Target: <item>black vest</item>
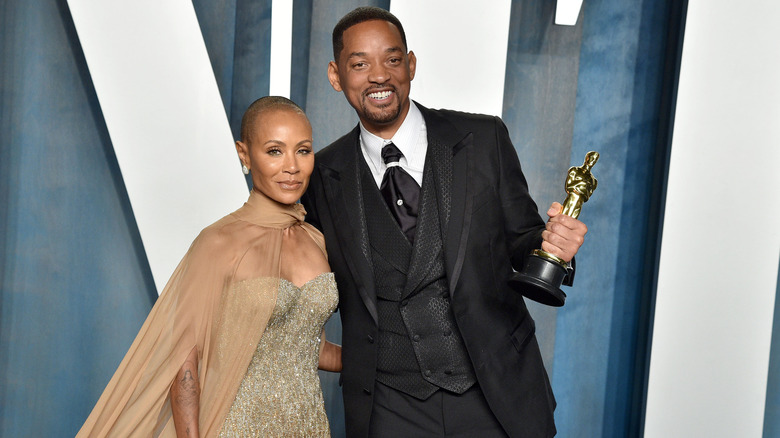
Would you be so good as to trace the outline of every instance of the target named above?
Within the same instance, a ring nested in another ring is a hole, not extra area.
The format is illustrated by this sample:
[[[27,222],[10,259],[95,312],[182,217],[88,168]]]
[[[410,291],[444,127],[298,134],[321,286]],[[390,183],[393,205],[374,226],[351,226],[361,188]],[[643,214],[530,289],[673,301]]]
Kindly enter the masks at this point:
[[[425,169],[425,182],[422,188],[417,228],[414,248],[407,240],[384,202],[367,166],[363,162],[361,171],[363,198],[374,273],[379,321],[378,336],[377,381],[419,399],[426,399],[440,388],[461,394],[476,382],[472,366],[452,313],[443,256],[442,228],[438,209],[436,186],[433,182],[433,172],[428,163]],[[411,281],[419,284],[406,284]]]

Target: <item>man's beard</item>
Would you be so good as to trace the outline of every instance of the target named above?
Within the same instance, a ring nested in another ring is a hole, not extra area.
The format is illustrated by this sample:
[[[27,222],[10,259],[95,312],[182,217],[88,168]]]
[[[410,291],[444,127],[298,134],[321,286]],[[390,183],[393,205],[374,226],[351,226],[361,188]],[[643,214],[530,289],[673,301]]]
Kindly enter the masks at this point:
[[[386,124],[395,121],[400,116],[402,107],[400,103],[397,104],[396,108],[391,108],[392,103],[386,107],[378,108],[380,109],[374,108],[369,109],[364,100],[361,106],[363,118],[372,123],[379,124]]]

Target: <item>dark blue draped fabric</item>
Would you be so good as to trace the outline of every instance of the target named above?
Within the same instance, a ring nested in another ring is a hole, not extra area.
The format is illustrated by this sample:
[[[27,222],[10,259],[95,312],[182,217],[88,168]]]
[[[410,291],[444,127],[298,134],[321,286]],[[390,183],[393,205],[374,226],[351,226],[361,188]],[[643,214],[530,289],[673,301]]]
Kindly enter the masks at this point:
[[[78,431],[136,334],[157,296],[156,291],[114,153],[69,11],[62,0],[2,1],[0,59],[0,240],[0,437],[73,436]]]
[[[670,139],[661,127],[668,128],[671,115],[668,107],[661,107],[669,83],[665,82],[664,65],[680,61],[667,58],[666,39],[671,21],[669,3],[649,0],[631,4],[617,0],[585,1],[580,19],[583,27],[579,63],[571,163],[579,166],[588,150],[598,150],[602,157],[593,170],[600,184],[579,218],[589,225],[588,240],[579,253],[577,278],[567,303],[558,313],[553,384],[559,407],[556,417],[560,436],[592,436],[617,437],[641,435],[650,315],[654,290],[647,286],[655,281],[657,270],[653,256],[659,237],[658,203],[666,181],[656,178],[658,167],[667,164],[655,158],[666,153]]]
[[[308,85],[309,67],[311,40],[313,0],[293,0],[293,28],[291,62],[291,72],[290,99],[299,104],[302,108],[306,108]]]
[[[270,85],[270,51],[271,29],[271,0],[237,0],[235,28],[235,39],[233,59],[232,90],[231,105],[228,112],[228,118],[235,138],[240,139],[240,125],[242,116],[247,107],[256,99],[268,94]]]

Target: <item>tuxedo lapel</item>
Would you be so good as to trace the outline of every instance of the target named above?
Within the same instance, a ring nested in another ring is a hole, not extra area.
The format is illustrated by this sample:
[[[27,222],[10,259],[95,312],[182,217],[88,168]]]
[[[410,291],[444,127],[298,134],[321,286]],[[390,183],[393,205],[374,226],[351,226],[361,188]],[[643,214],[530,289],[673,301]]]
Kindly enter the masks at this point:
[[[437,198],[442,234],[445,264],[451,296],[455,292],[462,268],[472,219],[473,197],[471,181],[473,170],[473,133],[464,132],[436,111],[432,111],[418,104],[426,123],[429,146],[430,160],[436,159],[437,165],[433,168],[437,184]]]
[[[448,216],[449,211],[443,212],[443,208],[449,209],[441,196],[449,191],[449,183],[448,178],[441,178],[442,174],[450,174],[446,170],[448,166],[449,156],[448,148],[439,142],[433,142],[429,140],[423,175],[423,183],[421,190],[419,213],[417,224],[415,243],[412,250],[412,255],[408,274],[403,296],[407,296],[416,290],[419,285],[424,281],[442,251],[442,224],[440,218]],[[443,194],[441,188],[443,181],[445,185]]]
[[[343,139],[346,144],[341,147],[342,156],[332,161],[333,166],[320,166],[325,195],[335,224],[343,224],[335,227],[337,238],[344,252],[346,262],[349,267],[359,294],[372,317],[378,323],[375,286],[366,221],[366,213],[362,193],[362,181],[360,177],[360,167],[362,160],[358,143],[359,128],[355,128],[350,134]]]
[[[473,134],[470,133],[453,147],[452,166],[453,182],[451,186],[451,213],[447,228],[445,244],[445,265],[448,273],[450,294],[454,296],[464,261],[467,243],[471,225],[473,208],[473,185],[468,183],[473,180]]]

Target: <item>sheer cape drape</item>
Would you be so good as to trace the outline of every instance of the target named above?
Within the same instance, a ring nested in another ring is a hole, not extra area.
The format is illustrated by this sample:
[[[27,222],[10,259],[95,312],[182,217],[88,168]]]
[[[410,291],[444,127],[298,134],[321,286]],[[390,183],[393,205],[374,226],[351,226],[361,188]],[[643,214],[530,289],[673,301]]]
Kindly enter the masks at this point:
[[[197,348],[199,361],[200,399],[200,436],[217,436],[275,305],[280,275],[280,257],[283,230],[292,226],[303,227],[324,252],[324,243],[320,232],[302,221],[306,212],[300,204],[290,205],[280,204],[253,190],[248,200],[240,209],[204,229],[194,241],[168,282],[134,341],[77,437],[129,436],[153,436],[176,437],[171,413],[169,389],[182,364],[193,348]]]

